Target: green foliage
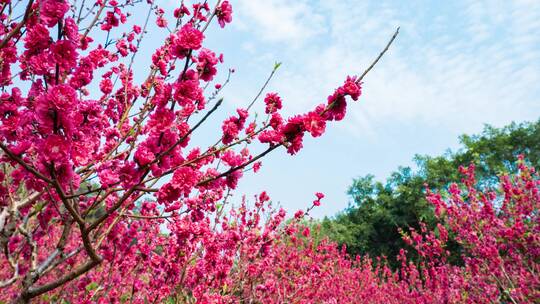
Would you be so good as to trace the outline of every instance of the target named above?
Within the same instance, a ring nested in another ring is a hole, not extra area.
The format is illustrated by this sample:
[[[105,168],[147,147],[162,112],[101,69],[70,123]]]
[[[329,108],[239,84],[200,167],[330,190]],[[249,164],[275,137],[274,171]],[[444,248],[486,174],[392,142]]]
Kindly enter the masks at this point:
[[[370,175],[354,179],[348,191],[351,201],[348,208],[333,218],[326,218],[319,223],[321,228],[319,233],[347,246],[348,252],[352,254],[368,254],[372,257],[384,255],[388,257],[389,263],[393,266],[397,265],[395,258],[401,248],[407,247],[401,238],[399,228],[407,231],[409,226],[419,230],[419,223],[423,222],[433,229],[435,219],[432,206],[425,200],[425,187],[444,192],[450,183],[460,181],[458,167],[475,163],[480,187],[496,187],[499,174],[515,172],[515,161],[518,155],[523,154],[533,167],[540,167],[540,120],[534,123],[511,124],[503,128],[486,127],[480,135],[464,135],[460,137],[461,148],[455,152],[449,151],[437,157],[416,155],[414,159],[419,169],[414,170],[408,167],[399,167],[385,182],[375,181],[374,176]],[[459,247],[452,241],[448,249],[453,253],[452,260],[456,263],[460,262]]]
[[[484,186],[492,186],[498,182],[497,176],[503,173],[516,172],[516,160],[518,155],[524,154],[533,167],[538,167],[540,163],[540,120],[535,123],[523,123],[519,124],[513,123],[503,128],[498,129],[488,125],[480,135],[462,135],[459,140],[464,147],[455,153],[449,152],[445,155],[436,157],[422,156],[416,156],[415,159],[420,169],[420,173],[429,181],[431,187],[440,187],[446,185],[450,181],[456,181],[460,179],[456,168],[461,165],[476,164],[477,174]]]

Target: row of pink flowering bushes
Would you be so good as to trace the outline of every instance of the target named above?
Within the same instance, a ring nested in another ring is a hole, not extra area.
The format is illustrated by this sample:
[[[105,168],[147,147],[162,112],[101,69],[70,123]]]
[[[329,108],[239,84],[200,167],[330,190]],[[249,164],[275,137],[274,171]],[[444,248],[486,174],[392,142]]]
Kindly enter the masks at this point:
[[[435,207],[439,223],[434,231],[428,231],[424,225],[420,231],[411,230],[403,236],[411,246],[409,250],[416,250],[422,258],[416,262],[408,261],[405,248],[400,255],[401,267],[394,271],[390,269],[381,258],[351,257],[333,243],[326,240],[317,240],[300,220],[306,215],[298,211],[294,220],[276,229],[275,218],[283,219],[281,211],[264,226],[261,242],[253,243],[253,235],[241,242],[234,253],[235,259],[234,266],[229,268],[222,281],[212,281],[210,285],[205,284],[200,293],[192,293],[197,287],[182,284],[171,299],[181,303],[190,298],[202,302],[237,303],[464,303],[536,303],[540,300],[540,221],[538,212],[540,205],[540,177],[534,169],[526,166],[520,161],[520,173],[514,176],[502,176],[500,182],[501,189],[480,191],[475,187],[474,166],[460,169],[464,176],[461,184],[452,184],[445,198],[437,193],[428,193],[428,199]],[[445,249],[450,233],[462,247],[463,265],[452,265],[446,260],[450,253]],[[241,217],[234,221],[242,226],[253,223],[251,217],[245,218],[245,209],[241,208]],[[268,229],[276,231],[271,239],[266,238]],[[313,205],[319,205],[320,195]]]
[[[223,108],[222,94],[234,70],[220,77],[224,56],[204,47],[213,21],[222,28],[231,23],[233,10],[230,1],[200,1],[190,6],[182,0],[171,12],[149,0],[103,0],[91,1],[37,0],[19,1],[1,0],[0,11],[0,301],[19,303],[158,303],[167,301],[209,303],[336,303],[371,302],[376,303],[429,302],[529,302],[538,300],[538,175],[523,165],[520,176],[502,178],[504,196],[474,191],[473,169],[466,170],[465,188],[452,187],[449,198],[428,194],[442,220],[437,232],[411,230],[407,240],[424,258],[419,265],[410,264],[402,253],[403,266],[396,272],[367,258],[352,259],[330,242],[315,240],[301,223],[312,208],[320,205],[323,195],[318,193],[309,210],[296,213],[293,220],[288,222],[284,211],[273,206],[266,192],[232,207],[231,196],[245,173],[259,171],[263,157],[280,148],[293,155],[302,150],[304,136],[321,137],[329,124],[344,119],[348,102],[360,99],[362,80],[379,58],[360,76],[348,77],[323,102],[307,112],[283,118],[285,103],[277,93],[260,94],[215,126],[215,113]],[[446,264],[445,243],[448,229],[464,247],[464,267]],[[162,34],[153,40],[148,70],[140,69],[140,51],[144,38],[157,32]],[[214,120],[215,137],[207,147],[193,142],[202,125],[211,125]]]
[[[540,262],[540,224],[538,212],[540,205],[540,177],[533,169],[520,164],[520,173],[515,176],[501,176],[501,191],[479,191],[475,188],[474,167],[462,168],[464,178],[461,184],[452,184],[447,198],[435,193],[428,193],[429,201],[435,205],[440,222],[435,231],[411,231],[404,236],[411,246],[410,250],[416,250],[422,258],[416,263],[408,261],[404,248],[400,257],[402,264],[395,272],[386,266],[383,259],[372,259],[368,257],[351,257],[333,243],[326,240],[317,240],[303,223],[304,212],[298,212],[294,219],[285,223],[285,212],[281,209],[275,211],[265,192],[254,198],[255,204],[250,209],[246,203],[227,213],[217,210],[218,217],[198,220],[188,216],[169,222],[164,219],[136,220],[118,224],[116,236],[110,236],[101,253],[105,260],[100,266],[71,282],[40,297],[43,302],[66,300],[70,302],[133,303],[163,302],[174,303],[533,303],[540,300]],[[463,265],[452,265],[445,260],[449,253],[444,249],[450,232],[463,248]],[[141,214],[148,215],[154,214],[155,203],[146,203],[141,206]],[[44,242],[53,248],[60,229],[48,236]],[[43,280],[52,280],[60,274],[60,270],[50,272]],[[17,293],[16,287],[3,292],[6,301],[10,292]],[[154,221],[166,226],[169,233],[164,233]],[[0,273],[4,279],[10,274],[5,267]],[[320,203],[320,195],[314,202],[312,208]],[[69,264],[78,264],[77,258],[73,258]]]
[[[500,182],[502,188],[498,191],[477,191],[473,166],[461,169],[464,176],[461,184],[451,184],[448,196],[444,198],[438,193],[428,193],[428,199],[435,207],[439,223],[435,231],[429,231],[424,227],[419,231],[412,230],[404,235],[405,240],[421,255],[420,261],[415,263],[407,260],[405,248],[400,254],[401,266],[394,272],[379,258],[374,260],[367,257],[352,258],[334,244],[325,240],[317,241],[312,237],[308,228],[294,221],[283,228],[284,236],[276,239],[270,249],[261,247],[257,255],[244,254],[240,249],[237,266],[231,272],[231,281],[212,291],[208,298],[225,296],[228,302],[287,303],[536,303],[540,300],[540,221],[538,212],[540,205],[540,179],[537,172],[520,162],[520,174],[513,176],[502,176]],[[445,248],[450,232],[462,247],[463,265],[451,265],[447,260],[449,253]],[[296,220],[303,216],[301,212],[296,214]]]

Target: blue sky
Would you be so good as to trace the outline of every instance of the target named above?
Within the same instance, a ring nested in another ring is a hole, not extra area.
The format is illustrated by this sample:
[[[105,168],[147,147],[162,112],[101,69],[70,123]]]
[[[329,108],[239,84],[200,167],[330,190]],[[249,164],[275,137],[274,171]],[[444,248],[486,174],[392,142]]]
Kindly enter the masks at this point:
[[[257,93],[276,61],[284,63],[266,90],[278,92],[284,98],[285,114],[304,112],[321,102],[349,75],[360,74],[385,44],[398,25],[402,31],[391,49],[365,80],[363,95],[358,102],[350,103],[347,116],[344,121],[327,126],[327,132],[322,138],[305,140],[305,148],[296,157],[290,157],[282,150],[275,151],[265,160],[260,173],[247,175],[241,182],[235,197],[239,200],[242,194],[252,195],[266,189],[271,197],[290,212],[309,206],[317,190],[326,194],[323,205],[313,212],[313,217],[332,215],[348,206],[346,190],[354,177],[372,174],[381,180],[400,165],[411,165],[414,154],[441,154],[448,148],[457,148],[459,134],[480,132],[485,123],[500,126],[516,121],[537,120],[540,113],[540,1],[365,1],[331,0],[321,1],[242,0],[233,2],[233,23],[222,30],[215,25],[207,33],[207,47],[225,54],[225,66],[237,69],[224,94],[226,108],[223,115],[230,113],[237,107],[245,107]],[[216,126],[204,128],[202,136],[214,139],[219,128],[219,120]]]

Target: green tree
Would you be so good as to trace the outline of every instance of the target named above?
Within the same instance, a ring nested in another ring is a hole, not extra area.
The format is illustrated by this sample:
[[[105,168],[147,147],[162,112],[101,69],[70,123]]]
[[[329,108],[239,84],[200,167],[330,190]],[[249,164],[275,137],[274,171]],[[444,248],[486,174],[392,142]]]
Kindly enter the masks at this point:
[[[540,168],[540,120],[533,123],[514,123],[502,128],[486,126],[481,134],[472,136],[464,135],[460,137],[461,148],[454,152],[448,150],[444,155],[436,156],[417,155],[414,159],[417,166],[416,170],[406,167],[400,167],[385,181],[376,181],[372,175],[356,178],[348,190],[351,201],[347,209],[331,218],[325,218],[320,222],[321,228],[319,233],[347,246],[348,252],[352,254],[368,254],[373,257],[383,255],[387,257],[391,265],[396,266],[395,258],[401,248],[407,247],[401,237],[399,229],[408,230],[409,226],[418,229],[421,221],[433,228],[435,221],[433,207],[425,200],[425,187],[444,192],[450,183],[460,181],[458,167],[476,164],[479,186],[496,188],[500,173],[516,172],[515,161],[521,153],[535,167]],[[459,248],[451,243],[448,249],[453,253],[454,262],[459,263]]]

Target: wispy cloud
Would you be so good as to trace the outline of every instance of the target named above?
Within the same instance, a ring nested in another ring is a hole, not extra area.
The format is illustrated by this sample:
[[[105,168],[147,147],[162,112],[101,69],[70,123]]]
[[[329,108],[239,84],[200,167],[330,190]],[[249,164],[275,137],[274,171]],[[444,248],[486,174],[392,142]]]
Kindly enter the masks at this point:
[[[504,124],[512,120],[533,119],[540,115],[540,90],[537,84],[540,80],[540,1],[463,1],[440,7],[436,5],[426,7],[410,1],[406,7],[387,3],[347,1],[330,1],[288,2],[275,0],[270,1],[239,1],[240,13],[254,23],[245,30],[255,30],[260,43],[267,43],[288,41],[302,43],[303,48],[290,48],[280,54],[289,66],[279,77],[275,86],[286,98],[293,101],[292,110],[307,108],[317,102],[323,100],[333,87],[340,83],[346,74],[358,73],[376,53],[398,24],[402,27],[402,34],[389,53],[366,80],[363,106],[351,108],[353,119],[348,121],[355,126],[344,129],[373,128],[378,124],[389,120],[425,126],[436,125],[448,128],[459,128],[461,133],[477,130],[483,123]]]
[[[237,11],[242,17],[243,22],[237,24],[239,27],[245,30],[250,30],[255,31],[260,34],[262,39],[274,42],[285,42],[297,46],[302,46],[310,37],[325,33],[324,16],[314,10],[314,6],[310,5],[311,1],[298,1],[274,0],[261,1],[243,0],[239,0],[236,7]]]

